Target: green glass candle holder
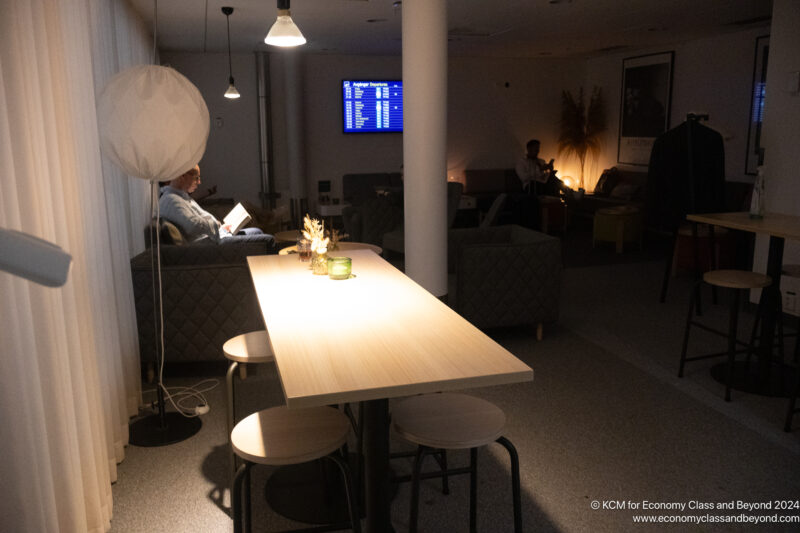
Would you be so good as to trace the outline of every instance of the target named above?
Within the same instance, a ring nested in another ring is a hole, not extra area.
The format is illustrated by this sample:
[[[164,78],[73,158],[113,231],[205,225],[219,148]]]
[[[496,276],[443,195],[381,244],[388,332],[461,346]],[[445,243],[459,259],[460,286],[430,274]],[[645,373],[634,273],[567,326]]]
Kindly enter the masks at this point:
[[[330,279],[340,280],[347,279],[351,276],[352,268],[352,262],[350,257],[328,257],[327,264],[328,275]]]

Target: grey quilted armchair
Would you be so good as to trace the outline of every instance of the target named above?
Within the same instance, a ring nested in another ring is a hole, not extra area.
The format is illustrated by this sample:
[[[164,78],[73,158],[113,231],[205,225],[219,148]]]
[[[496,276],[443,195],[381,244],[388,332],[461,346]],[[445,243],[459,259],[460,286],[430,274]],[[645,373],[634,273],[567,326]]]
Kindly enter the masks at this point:
[[[506,225],[481,228],[453,229],[448,234],[448,255],[449,269],[454,276],[450,276],[449,298],[451,307],[478,328],[487,328],[528,324],[537,326],[537,338],[542,339],[543,324],[555,322],[558,317],[562,268],[561,241],[557,238],[516,225]]]
[[[224,360],[222,345],[230,338],[242,333],[264,328],[253,284],[246,261],[247,255],[261,255],[278,252],[271,240],[230,238],[218,244],[162,245],[161,250],[165,349],[165,362],[184,362]],[[156,341],[151,256],[149,249],[131,259],[131,266],[141,358],[142,364],[156,361]]]
[[[359,206],[348,207],[343,210],[343,221],[344,229],[348,236],[348,240],[356,242],[363,242],[381,246],[384,234],[395,229],[403,223],[403,211],[401,206],[391,199],[384,196],[379,196],[368,200]]]

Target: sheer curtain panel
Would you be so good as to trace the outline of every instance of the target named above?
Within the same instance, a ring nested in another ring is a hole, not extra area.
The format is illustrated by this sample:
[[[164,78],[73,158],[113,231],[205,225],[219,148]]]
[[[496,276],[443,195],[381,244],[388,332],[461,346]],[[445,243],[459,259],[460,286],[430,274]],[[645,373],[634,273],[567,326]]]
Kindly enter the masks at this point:
[[[149,62],[151,37],[124,0],[0,0],[0,225],[55,242],[74,257],[67,284],[59,289],[46,288],[0,272],[0,442],[4,443],[0,461],[0,530],[20,532],[107,532],[112,516],[111,484],[116,478],[116,464],[123,460],[129,417],[137,412],[139,392],[138,349],[128,258],[145,247],[141,235],[148,213],[148,183],[123,176],[100,156],[95,109],[95,94],[110,76],[130,65]]]

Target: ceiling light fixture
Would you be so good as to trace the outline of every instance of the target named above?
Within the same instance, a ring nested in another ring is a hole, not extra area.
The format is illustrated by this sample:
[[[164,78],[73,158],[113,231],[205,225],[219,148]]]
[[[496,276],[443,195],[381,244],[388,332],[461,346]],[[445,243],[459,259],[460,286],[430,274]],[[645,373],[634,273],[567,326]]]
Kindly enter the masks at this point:
[[[290,0],[277,0],[278,15],[276,20],[269,31],[264,41],[267,44],[282,47],[292,47],[305,44],[306,40],[299,29],[292,20],[290,12]]]
[[[222,7],[221,11],[225,14],[227,21],[228,53],[229,57],[229,85],[223,96],[229,99],[236,99],[240,97],[240,94],[234,84],[234,79],[232,75],[232,62],[231,57],[230,34],[229,16],[233,13],[234,9],[231,7]]]

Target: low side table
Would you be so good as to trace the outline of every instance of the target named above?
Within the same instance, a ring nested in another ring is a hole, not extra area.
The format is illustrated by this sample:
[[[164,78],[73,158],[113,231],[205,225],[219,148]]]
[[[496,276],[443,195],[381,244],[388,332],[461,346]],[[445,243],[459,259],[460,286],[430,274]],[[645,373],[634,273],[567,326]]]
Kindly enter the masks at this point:
[[[566,232],[568,219],[567,214],[567,204],[561,197],[553,196],[539,196],[539,202],[540,214],[541,218],[540,223],[541,232],[548,234],[552,230],[558,230]]]
[[[638,242],[640,251],[642,247],[642,215],[639,208],[631,206],[618,206],[596,210],[593,225],[593,249],[598,241],[616,243],[616,253],[623,253],[624,243]]]

